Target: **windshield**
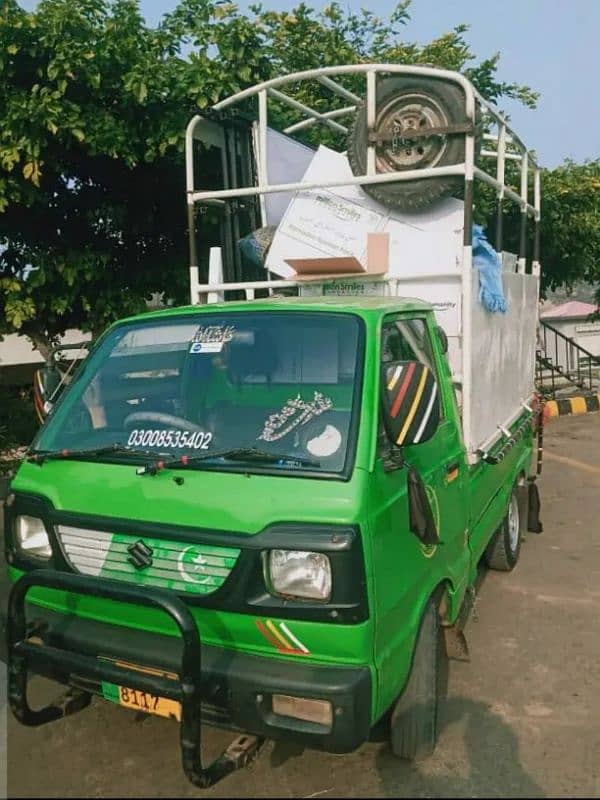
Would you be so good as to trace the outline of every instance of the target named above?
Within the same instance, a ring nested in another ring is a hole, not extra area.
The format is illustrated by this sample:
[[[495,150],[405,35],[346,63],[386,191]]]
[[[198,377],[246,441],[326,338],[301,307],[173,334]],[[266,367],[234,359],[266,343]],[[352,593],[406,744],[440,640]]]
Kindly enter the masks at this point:
[[[217,453],[232,448],[257,448],[282,457],[269,464],[269,470],[308,469],[299,461],[310,459],[321,472],[346,472],[352,459],[356,409],[362,368],[357,354],[362,350],[362,329],[358,317],[343,314],[263,311],[202,314],[123,326],[112,331],[90,357],[32,446],[38,451],[77,450],[102,447],[117,443],[167,456],[207,456],[201,468],[226,467]],[[236,467],[227,461],[227,470]]]

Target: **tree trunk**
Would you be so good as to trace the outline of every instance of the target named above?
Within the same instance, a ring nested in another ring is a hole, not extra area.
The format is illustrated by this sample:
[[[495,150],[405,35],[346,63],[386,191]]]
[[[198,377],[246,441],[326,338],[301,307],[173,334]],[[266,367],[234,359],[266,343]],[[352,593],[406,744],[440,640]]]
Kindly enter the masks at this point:
[[[37,331],[31,331],[26,334],[35,347],[46,361],[49,358],[52,347],[52,343],[49,337]]]

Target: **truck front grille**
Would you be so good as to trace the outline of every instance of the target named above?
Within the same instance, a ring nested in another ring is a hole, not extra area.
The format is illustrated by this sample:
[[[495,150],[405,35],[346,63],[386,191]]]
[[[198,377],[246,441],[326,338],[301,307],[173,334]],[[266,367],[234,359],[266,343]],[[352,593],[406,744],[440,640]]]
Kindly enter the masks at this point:
[[[63,525],[58,525],[56,531],[65,556],[74,570],[80,573],[170,589],[180,592],[207,595],[217,590],[224,583],[237,561],[241,550],[234,548],[185,543],[155,538],[93,530]]]

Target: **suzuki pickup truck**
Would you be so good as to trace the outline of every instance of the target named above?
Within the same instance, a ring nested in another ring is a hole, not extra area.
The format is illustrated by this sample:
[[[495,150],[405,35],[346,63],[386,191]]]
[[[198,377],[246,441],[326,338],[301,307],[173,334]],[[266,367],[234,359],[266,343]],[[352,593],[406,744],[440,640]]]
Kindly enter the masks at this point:
[[[288,739],[337,753],[349,753],[368,740],[376,724],[385,726],[394,755],[412,760],[434,751],[442,677],[448,657],[469,658],[464,633],[481,565],[508,572],[517,564],[526,529],[539,530],[535,440],[538,420],[533,380],[539,264],[505,274],[508,312],[494,315],[480,306],[471,256],[471,211],[467,187],[464,228],[452,285],[443,296],[460,298],[458,324],[447,322],[439,300],[439,275],[424,276],[419,300],[404,296],[402,275],[318,277],[303,283],[289,278],[236,283],[212,272],[209,284],[199,284],[197,264],[192,263],[192,303],[115,322],[96,342],[49,413],[11,485],[5,508],[6,556],[12,587],[8,612],[9,706],[26,726],[50,723],[82,709],[95,698],[178,721],[184,772],[195,785],[205,788],[254,757],[264,739]],[[473,177],[473,127],[430,118],[430,139],[458,136],[467,142],[461,174]],[[240,734],[212,764],[205,764],[200,753],[202,724],[224,727]],[[33,673],[65,685],[64,694],[53,704],[35,711],[27,701],[27,684]],[[415,169],[380,169],[347,180],[382,187],[381,176],[415,181]],[[461,92],[467,120],[479,98],[460,75],[432,72]],[[213,193],[216,203],[273,189],[265,180],[252,189],[235,186]],[[433,80],[428,69],[386,66],[397,78]],[[209,193],[190,188],[190,203],[210,201]],[[432,179],[447,180],[448,166],[432,165]],[[245,299],[227,300],[229,291],[243,291]],[[324,76],[338,88],[333,67]],[[281,184],[289,193],[298,190],[291,180]]]

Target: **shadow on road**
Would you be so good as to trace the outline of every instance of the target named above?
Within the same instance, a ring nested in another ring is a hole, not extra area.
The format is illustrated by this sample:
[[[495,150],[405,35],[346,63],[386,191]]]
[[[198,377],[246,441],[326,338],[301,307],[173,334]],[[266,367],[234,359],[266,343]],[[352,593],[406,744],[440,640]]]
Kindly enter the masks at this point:
[[[406,796],[429,797],[544,797],[545,793],[537,783],[530,777],[521,764],[518,739],[510,726],[486,704],[463,697],[453,697],[444,701],[440,711],[439,734],[442,739],[441,745],[430,761],[408,763],[395,758],[390,752],[388,745],[384,745],[377,755],[375,764],[379,774],[384,795],[390,797]],[[465,726],[464,739],[464,755],[451,761],[444,757],[443,738],[445,728],[456,723]]]
[[[521,763],[519,742],[511,726],[487,704],[462,697],[453,697],[444,701],[440,709],[439,730],[440,742],[433,756],[421,762],[408,762],[395,758],[391,753],[387,741],[367,757],[367,763],[372,764],[379,777],[379,794],[389,797],[546,797],[545,791],[530,776]],[[294,745],[289,742],[278,742],[273,745],[270,760],[270,769],[289,768],[289,763],[307,752],[302,745]],[[455,741],[462,737],[464,747],[452,748],[451,756],[446,749],[445,732],[449,726],[457,726],[462,733],[453,730],[449,738]],[[345,755],[351,773],[352,755]],[[336,775],[335,779],[345,785],[345,778]],[[350,796],[355,796],[349,785]],[[378,736],[375,741],[383,742]]]

